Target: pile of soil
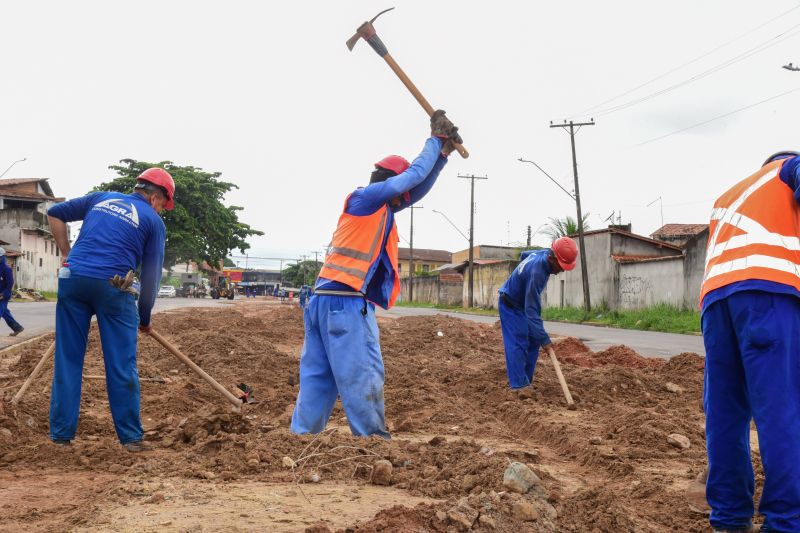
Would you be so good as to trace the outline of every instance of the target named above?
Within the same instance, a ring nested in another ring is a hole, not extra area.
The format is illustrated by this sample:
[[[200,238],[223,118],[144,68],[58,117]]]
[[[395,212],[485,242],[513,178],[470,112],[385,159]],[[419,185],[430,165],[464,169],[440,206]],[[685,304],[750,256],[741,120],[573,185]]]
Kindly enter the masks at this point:
[[[134,455],[124,452],[116,440],[102,380],[84,380],[79,434],[71,447],[55,447],[47,439],[51,363],[16,408],[9,401],[53,339],[45,338],[17,350],[18,357],[0,377],[0,469],[20,477],[38,469],[61,473],[66,479],[103,477],[107,492],[93,496],[92,504],[69,509],[69,523],[90,526],[99,507],[131,496],[116,483],[137,478],[194,479],[223,486],[228,482],[343,483],[369,483],[376,460],[386,459],[394,466],[390,485],[411,495],[435,498],[438,503],[384,509],[369,522],[353,525],[352,531],[445,531],[457,524],[448,514],[457,505],[481,510],[473,529],[503,531],[631,531],[705,531],[708,518],[688,507],[682,492],[704,467],[705,452],[701,398],[703,359],[695,354],[682,354],[666,362],[645,358],[621,345],[595,354],[576,339],[564,339],[555,346],[578,409],[569,412],[549,358],[540,356],[533,385],[521,391],[508,390],[500,329],[443,315],[379,320],[386,371],[386,416],[393,439],[357,439],[350,435],[344,413],[337,405],[326,432],[317,436],[295,436],[288,427],[298,388],[298,362],[303,339],[302,314],[297,307],[242,302],[225,309],[189,309],[156,315],[156,328],[230,391],[240,382],[253,386],[258,402],[234,414],[221,396],[148,336],[139,340],[139,376],[165,378],[165,384],[142,381],[142,421],[154,452]],[[511,494],[503,485],[503,473],[511,460],[528,464],[542,481],[540,496]],[[35,512],[19,504],[2,509],[9,522],[46,529],[67,511]],[[92,327],[84,375],[104,375],[97,330]],[[524,502],[553,505],[558,518],[522,516]],[[676,448],[666,438],[677,432],[691,441],[689,449]]]

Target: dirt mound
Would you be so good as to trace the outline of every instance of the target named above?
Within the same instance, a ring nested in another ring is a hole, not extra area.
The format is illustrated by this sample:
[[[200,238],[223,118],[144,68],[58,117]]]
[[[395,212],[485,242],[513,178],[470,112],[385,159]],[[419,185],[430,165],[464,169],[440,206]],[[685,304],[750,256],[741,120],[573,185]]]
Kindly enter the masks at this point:
[[[702,530],[705,517],[693,515],[678,495],[704,462],[703,416],[698,404],[702,388],[702,357],[684,353],[668,362],[644,358],[624,346],[593,353],[579,339],[562,339],[555,347],[579,410],[568,411],[549,357],[540,357],[532,387],[512,392],[507,385],[500,329],[441,315],[379,321],[386,372],[386,413],[393,440],[361,439],[351,437],[343,411],[336,406],[327,431],[317,436],[291,435],[288,425],[298,389],[298,354],[303,341],[302,313],[296,306],[262,306],[249,303],[222,309],[194,309],[157,315],[156,327],[230,391],[241,382],[253,386],[258,404],[246,405],[241,413],[232,413],[218,394],[148,336],[139,340],[139,376],[165,378],[166,384],[142,381],[142,417],[147,439],[156,447],[153,453],[134,455],[123,452],[115,436],[102,380],[84,380],[81,417],[76,441],[70,447],[54,447],[47,438],[51,363],[16,408],[8,402],[52,340],[45,338],[22,349],[0,377],[0,469],[12,474],[38,469],[124,479],[140,476],[191,479],[209,483],[244,482],[324,483],[369,482],[376,461],[386,459],[394,465],[390,485],[411,495],[442,499],[441,503],[384,509],[368,522],[352,526],[354,531],[444,531],[456,525],[454,507],[466,506],[485,518],[475,527],[500,531],[584,531],[590,524],[600,530]],[[537,517],[526,506],[533,496],[513,496],[503,485],[503,472],[511,460],[529,464],[541,480],[542,501],[555,507],[558,518]],[[104,375],[98,336],[92,328],[84,375]],[[677,449],[666,437],[677,432],[691,440],[690,449]],[[20,511],[18,519],[37,523]],[[90,512],[78,518],[92,521]]]

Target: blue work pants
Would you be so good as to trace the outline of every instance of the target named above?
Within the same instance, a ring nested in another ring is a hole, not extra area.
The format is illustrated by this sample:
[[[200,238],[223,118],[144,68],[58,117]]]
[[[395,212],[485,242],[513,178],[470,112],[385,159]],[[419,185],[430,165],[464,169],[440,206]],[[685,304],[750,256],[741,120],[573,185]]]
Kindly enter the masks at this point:
[[[8,309],[9,299],[3,298],[0,302],[0,316],[5,321],[9,328],[16,332],[22,329],[22,327],[13,317]]]
[[[754,477],[750,451],[750,420],[755,420],[765,479],[759,510],[765,519],[762,531],[800,532],[800,299],[791,295],[754,291],[742,291],[716,302],[703,312],[702,323],[706,353],[704,399],[709,474],[706,489],[707,500],[712,509],[709,522],[717,529],[741,528],[749,524],[754,512]]]
[[[341,399],[352,433],[357,436],[377,435],[386,438],[390,437],[384,425],[384,369],[379,342],[379,333],[375,317],[374,305],[359,297],[327,295],[312,295],[304,312],[305,339],[300,362],[300,388],[290,428],[295,434],[318,433],[324,430],[338,395]]]
[[[111,286],[107,280],[73,276],[68,278],[59,278],[58,297],[56,312],[56,337],[55,366],[52,387],[50,411],[50,437],[54,440],[73,440],[77,429],[80,405],[83,366],[92,314],[96,315],[103,351],[106,379],[106,385],[111,412],[118,438],[122,444],[142,440],[143,432],[140,416],[140,387],[136,363],[138,318],[134,296]]]
[[[540,344],[529,335],[529,322],[523,310],[514,307],[505,302],[502,295],[499,300],[499,314],[503,339],[508,379],[510,387],[514,389],[526,387],[532,383],[536,364],[539,355]]]

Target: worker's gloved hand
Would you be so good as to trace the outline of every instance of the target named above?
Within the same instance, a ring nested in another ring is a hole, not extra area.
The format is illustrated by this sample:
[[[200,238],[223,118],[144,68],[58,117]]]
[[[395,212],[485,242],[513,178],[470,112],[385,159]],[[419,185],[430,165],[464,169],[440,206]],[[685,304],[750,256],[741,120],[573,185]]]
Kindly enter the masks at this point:
[[[458,129],[446,116],[446,112],[443,110],[436,110],[430,119],[431,127],[431,135],[439,138],[443,140],[449,139],[461,145],[462,139],[458,133]]]
[[[150,324],[146,325],[142,325],[140,324],[138,329],[139,329],[140,332],[149,334],[152,330],[152,325]]]
[[[455,147],[452,140],[448,139],[448,140],[444,141],[442,146],[441,153],[442,156],[447,157],[455,150]]]
[[[130,270],[124,278],[118,275],[116,275],[112,278],[109,279],[109,283],[113,286],[119,289],[124,292],[127,292],[136,296],[138,292],[135,287],[132,286],[134,282],[135,276],[134,271]]]

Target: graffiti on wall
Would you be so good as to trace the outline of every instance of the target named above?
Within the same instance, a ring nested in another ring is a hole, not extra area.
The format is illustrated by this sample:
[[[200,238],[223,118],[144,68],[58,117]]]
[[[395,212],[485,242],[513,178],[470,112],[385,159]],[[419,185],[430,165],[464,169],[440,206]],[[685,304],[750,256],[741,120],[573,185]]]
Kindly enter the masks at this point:
[[[652,283],[649,279],[639,276],[623,276],[620,280],[619,288],[620,302],[623,306],[627,305],[634,306],[645,304],[648,295],[653,289]]]

